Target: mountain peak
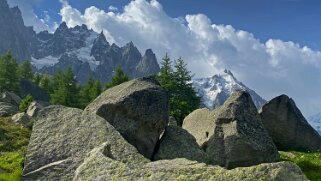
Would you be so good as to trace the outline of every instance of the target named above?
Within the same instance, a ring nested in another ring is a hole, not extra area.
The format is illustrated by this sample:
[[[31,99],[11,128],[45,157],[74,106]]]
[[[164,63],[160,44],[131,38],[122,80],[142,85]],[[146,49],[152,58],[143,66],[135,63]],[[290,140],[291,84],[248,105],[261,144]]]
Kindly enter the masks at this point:
[[[5,9],[9,9],[9,6],[7,2],[8,1],[0,0],[0,8],[3,9],[4,8]]]
[[[107,41],[105,35],[104,37],[103,30],[97,37],[94,41],[93,44],[91,51],[91,55],[97,56],[98,55],[106,51],[110,46],[109,42]]]
[[[154,56],[155,56],[154,51],[153,53],[152,49],[147,49],[145,52],[145,56],[149,57]]]
[[[204,106],[210,109],[214,109],[224,103],[230,95],[238,91],[247,91],[251,96],[257,108],[260,108],[266,101],[262,98],[254,91],[247,87],[242,83],[235,78],[231,71],[226,69],[223,73],[214,75],[215,76],[204,78],[194,79],[193,82],[193,86],[198,93],[202,98],[202,102]]]
[[[234,77],[234,76],[230,70],[226,69],[224,69],[224,73],[228,74]]]
[[[64,30],[68,29],[68,27],[66,23],[67,22],[62,22],[58,28],[56,29],[59,30]]]
[[[131,41],[124,46],[126,47],[135,48],[135,46],[133,42]]]

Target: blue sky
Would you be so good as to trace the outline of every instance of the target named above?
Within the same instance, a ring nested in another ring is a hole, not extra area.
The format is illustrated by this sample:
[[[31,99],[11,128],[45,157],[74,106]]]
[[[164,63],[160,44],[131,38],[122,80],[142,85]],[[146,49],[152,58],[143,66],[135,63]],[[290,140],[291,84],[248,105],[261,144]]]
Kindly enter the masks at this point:
[[[306,116],[321,112],[321,1],[317,0],[205,0],[199,1],[193,0],[137,0],[133,1],[121,0],[20,0],[7,0],[11,6],[18,5],[22,11],[23,17],[26,25],[31,25],[38,31],[45,29],[53,30],[63,19],[69,27],[84,24],[98,33],[103,30],[108,41],[121,46],[132,40],[137,47],[142,52],[149,48],[153,50],[160,61],[167,51],[172,58],[182,57],[188,63],[188,67],[196,77],[210,76],[221,73],[225,69],[231,70],[236,77],[263,97],[268,100],[281,94],[286,94],[293,98]],[[116,7],[118,10],[110,10],[110,6]]]
[[[205,14],[216,24],[229,24],[238,29],[245,30],[252,33],[258,38],[263,41],[271,38],[297,42],[301,45],[306,45],[313,49],[321,50],[321,1],[317,0],[241,0],[202,0],[202,4],[195,0],[191,1],[177,0],[159,0],[166,12],[173,17],[183,17],[187,14],[194,14],[201,13]],[[82,12],[90,6],[95,6],[101,9],[108,10],[108,6],[115,6],[121,11],[123,7],[130,2],[127,0],[68,0],[69,4]],[[57,0],[43,1],[45,0],[37,0],[33,7],[36,14],[40,17],[44,16],[44,11],[48,11],[53,21],[61,22],[61,18],[58,13],[61,7],[61,3]]]

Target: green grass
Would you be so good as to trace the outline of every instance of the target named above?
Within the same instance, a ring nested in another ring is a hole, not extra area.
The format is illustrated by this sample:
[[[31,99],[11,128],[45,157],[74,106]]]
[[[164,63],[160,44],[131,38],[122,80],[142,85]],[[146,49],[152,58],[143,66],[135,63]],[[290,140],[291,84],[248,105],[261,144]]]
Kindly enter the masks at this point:
[[[296,163],[311,181],[321,181],[321,152],[316,153],[302,152],[297,152],[291,151],[293,152],[281,152],[281,160],[286,161],[290,161]]]
[[[31,130],[20,125],[16,125],[11,122],[10,118],[0,118],[0,181],[13,181],[20,180],[22,174],[25,151],[26,151],[30,136]]]

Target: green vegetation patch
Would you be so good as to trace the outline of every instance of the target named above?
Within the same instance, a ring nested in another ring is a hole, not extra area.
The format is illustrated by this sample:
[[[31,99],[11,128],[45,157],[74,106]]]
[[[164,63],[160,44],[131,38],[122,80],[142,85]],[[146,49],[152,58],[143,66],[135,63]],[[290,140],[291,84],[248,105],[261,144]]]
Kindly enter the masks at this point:
[[[0,118],[0,180],[8,181],[12,181],[19,180],[22,174],[23,166],[25,151],[26,151],[31,133],[31,130],[20,125],[16,125],[12,123],[10,118]]]
[[[290,161],[296,163],[311,181],[321,181],[321,152],[314,152],[316,153],[310,152],[297,152],[291,151],[293,152],[280,152],[281,156],[281,160],[286,161]]]

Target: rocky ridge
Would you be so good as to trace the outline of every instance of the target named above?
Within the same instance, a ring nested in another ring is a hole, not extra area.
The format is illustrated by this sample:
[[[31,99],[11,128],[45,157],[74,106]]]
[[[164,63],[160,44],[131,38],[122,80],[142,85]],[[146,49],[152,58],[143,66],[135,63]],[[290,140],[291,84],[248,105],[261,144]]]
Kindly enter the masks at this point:
[[[33,31],[33,27],[25,27],[20,11],[18,7],[10,8],[5,0],[1,0],[0,5],[0,24],[5,25],[0,27],[0,54],[4,54],[7,50],[12,50],[14,55],[20,62],[27,59],[31,61],[37,71],[43,73],[54,74],[58,69],[65,70],[68,66],[72,67],[78,81],[84,83],[90,75],[104,83],[109,81],[117,67],[119,66],[132,78],[147,76],[158,73],[160,69],[155,55],[150,48],[142,55],[132,42],[131,42],[122,47],[115,44],[109,45],[103,32],[99,34],[88,28],[84,25],[72,27],[68,27],[65,22],[61,23],[54,33],[50,33],[47,31],[37,33]]]

